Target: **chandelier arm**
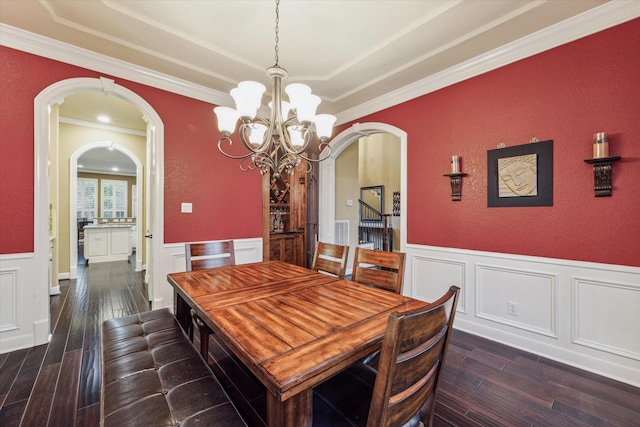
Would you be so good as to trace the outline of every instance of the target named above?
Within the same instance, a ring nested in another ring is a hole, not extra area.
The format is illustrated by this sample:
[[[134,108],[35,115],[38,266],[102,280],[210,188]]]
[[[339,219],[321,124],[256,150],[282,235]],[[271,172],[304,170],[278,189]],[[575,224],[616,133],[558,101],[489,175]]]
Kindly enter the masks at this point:
[[[307,158],[290,154],[282,158],[278,166],[278,170],[287,169],[290,173],[294,168],[301,172],[307,173],[311,171],[312,167]]]
[[[272,158],[264,153],[259,153],[254,156],[251,163],[261,170],[261,173],[264,174],[269,170],[267,169],[275,170],[275,164]]]
[[[332,149],[331,148],[328,141],[324,141],[324,142],[321,141],[318,148],[319,148],[319,158],[317,159],[313,159],[308,157],[304,157],[307,162],[318,163],[319,163],[325,160],[329,157],[331,156]],[[326,153],[324,156],[321,154]]]
[[[228,145],[232,145],[233,141],[231,139],[228,135],[225,135],[218,140],[218,148],[221,153],[222,154],[227,157],[232,159],[239,160],[245,159],[255,154],[252,149],[252,151],[246,154],[242,155],[233,155],[228,153],[222,148],[222,144],[224,141],[228,141]],[[246,144],[243,140],[243,142],[246,147]]]

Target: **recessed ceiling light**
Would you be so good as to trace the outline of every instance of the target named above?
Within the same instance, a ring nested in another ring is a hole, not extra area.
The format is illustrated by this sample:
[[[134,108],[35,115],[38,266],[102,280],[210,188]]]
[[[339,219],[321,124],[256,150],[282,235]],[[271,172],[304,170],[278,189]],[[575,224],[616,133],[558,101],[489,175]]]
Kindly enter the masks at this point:
[[[77,167],[79,168],[83,168],[84,166],[80,164],[78,164]]]
[[[108,116],[102,115],[101,115],[96,118],[101,122],[106,123],[112,122],[111,121],[111,120]]]
[[[110,170],[114,171],[118,171],[119,169],[116,167],[114,167]]]

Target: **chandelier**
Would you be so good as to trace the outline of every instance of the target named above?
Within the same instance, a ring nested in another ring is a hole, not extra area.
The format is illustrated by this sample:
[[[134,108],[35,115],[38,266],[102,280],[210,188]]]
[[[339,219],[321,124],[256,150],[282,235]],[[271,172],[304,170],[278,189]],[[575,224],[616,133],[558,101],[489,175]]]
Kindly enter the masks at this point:
[[[272,80],[272,100],[269,104],[270,110],[270,119],[257,115],[263,94],[266,90],[265,86],[257,82],[249,81],[240,82],[230,93],[235,102],[236,109],[225,107],[216,107],[214,111],[217,117],[218,127],[222,135],[218,142],[218,150],[227,157],[240,160],[240,167],[243,171],[259,169],[263,175],[271,170],[275,179],[284,173],[291,173],[295,168],[306,173],[311,171],[312,165],[325,159],[330,155],[331,149],[327,142],[337,117],[326,114],[315,114],[321,101],[319,97],[313,94],[308,86],[298,83],[288,85],[285,89],[289,102],[282,100],[282,80],[286,78],[288,72],[278,65],[279,55],[279,0],[276,1],[275,40],[275,65],[266,70],[267,74]],[[232,146],[231,135],[234,131],[240,119],[239,136],[240,140],[248,152],[241,155],[230,154],[223,149],[223,145]],[[313,159],[308,156],[307,149],[318,135],[318,152],[326,153],[322,158]]]

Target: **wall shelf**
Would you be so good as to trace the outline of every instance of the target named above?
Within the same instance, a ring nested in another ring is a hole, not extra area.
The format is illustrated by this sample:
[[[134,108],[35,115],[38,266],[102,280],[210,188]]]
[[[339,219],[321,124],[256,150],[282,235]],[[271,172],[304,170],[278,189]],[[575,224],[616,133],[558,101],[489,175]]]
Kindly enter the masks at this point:
[[[442,175],[444,176],[450,177],[451,187],[451,191],[452,201],[461,201],[461,195],[462,177],[468,175],[465,173],[450,173]]]
[[[612,163],[621,159],[620,155],[610,157],[586,159],[584,161],[589,164],[593,164],[594,176],[594,185],[595,197],[608,197],[612,195],[612,181],[611,177],[612,169]]]

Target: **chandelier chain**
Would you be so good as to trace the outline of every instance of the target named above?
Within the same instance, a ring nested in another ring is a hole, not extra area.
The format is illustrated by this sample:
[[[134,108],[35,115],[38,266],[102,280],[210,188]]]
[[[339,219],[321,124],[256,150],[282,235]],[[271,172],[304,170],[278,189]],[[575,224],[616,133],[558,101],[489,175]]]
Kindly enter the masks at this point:
[[[281,0],[276,0],[276,8],[275,29],[275,64],[277,67],[279,60],[279,1]]]

